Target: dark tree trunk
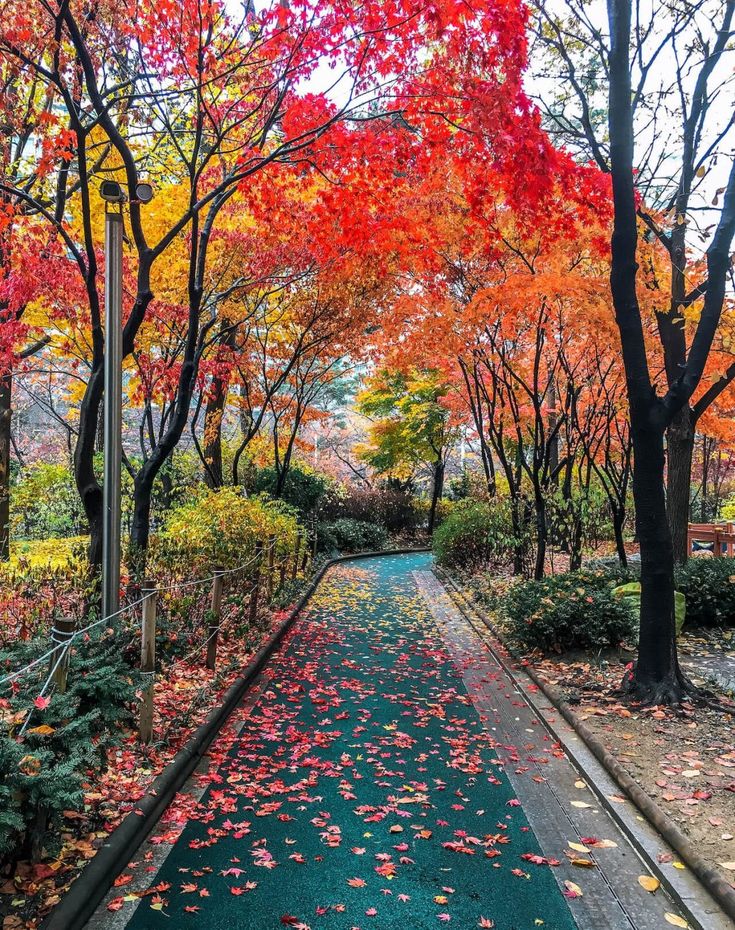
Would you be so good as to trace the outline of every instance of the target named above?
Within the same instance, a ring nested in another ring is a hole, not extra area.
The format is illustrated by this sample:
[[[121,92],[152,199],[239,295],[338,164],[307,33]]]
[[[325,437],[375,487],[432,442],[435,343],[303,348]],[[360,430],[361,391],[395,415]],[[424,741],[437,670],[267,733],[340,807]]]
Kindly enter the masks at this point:
[[[624,508],[612,503],[611,504],[611,509],[616,549],[621,565],[626,568],[628,563],[624,540],[623,530],[625,521],[625,512]]]
[[[553,376],[549,382],[547,399],[549,408],[548,421],[548,433],[549,437],[548,444],[548,461],[551,483],[555,485],[558,481],[559,463],[559,442],[557,400],[556,382]]]
[[[634,458],[633,477],[633,492],[636,505],[636,523],[641,555],[641,606],[639,651],[633,679],[628,683],[634,690],[636,696],[650,703],[677,703],[682,697],[682,682],[677,660],[674,613],[674,562],[672,538],[667,518],[664,488],[664,445],[662,432],[645,423],[633,425]]]
[[[545,560],[547,548],[548,534],[546,507],[546,502],[543,494],[541,490],[537,489],[534,496],[534,502],[537,536],[537,542],[534,572],[534,579],[539,580],[544,577],[545,569]]]
[[[481,435],[480,439],[481,453],[481,459],[489,497],[494,498],[497,492],[497,487],[495,469],[495,464],[493,459],[491,450],[485,438]]]
[[[212,382],[211,391],[206,407],[204,422],[204,457],[205,463],[204,476],[207,486],[214,489],[220,488],[224,485],[222,450],[222,422],[227,393],[227,386],[221,378],[215,377]]]
[[[74,468],[76,484],[85,512],[90,531],[89,559],[92,570],[98,569],[102,564],[103,503],[102,490],[94,471],[94,453],[98,420],[104,384],[103,359],[101,358],[92,372],[81,404],[77,440],[74,452]]]
[[[434,466],[434,470],[432,494],[432,498],[428,524],[428,531],[429,535],[433,534],[436,521],[436,515],[439,502],[443,494],[445,467],[444,458],[440,456],[437,460]]]
[[[695,437],[695,424],[690,406],[686,403],[674,418],[667,431],[667,514],[672,537],[673,552],[676,563],[683,564],[688,558],[687,532],[690,515],[691,474]]]
[[[147,551],[150,534],[150,519],[152,490],[157,470],[150,466],[150,459],[143,466],[135,477],[133,499],[133,511],[130,535],[130,541],[129,564],[131,577],[134,581],[138,581],[145,577]]]
[[[674,564],[672,540],[667,518],[664,488],[664,424],[657,425],[657,414],[663,419],[650,377],[641,315],[637,295],[637,219],[633,164],[634,142],[630,64],[631,0],[608,0],[611,42],[609,108],[610,158],[613,187],[614,223],[611,245],[612,258],[610,278],[616,321],[620,334],[629,403],[634,456],[633,493],[636,511],[636,524],[641,556],[641,580],[640,639],[636,666],[626,678],[625,685],[636,698],[657,703],[677,703],[682,695],[678,674],[674,618]]]
[[[11,439],[12,403],[12,373],[8,372],[0,380],[0,561],[8,561],[10,556],[10,461]]]

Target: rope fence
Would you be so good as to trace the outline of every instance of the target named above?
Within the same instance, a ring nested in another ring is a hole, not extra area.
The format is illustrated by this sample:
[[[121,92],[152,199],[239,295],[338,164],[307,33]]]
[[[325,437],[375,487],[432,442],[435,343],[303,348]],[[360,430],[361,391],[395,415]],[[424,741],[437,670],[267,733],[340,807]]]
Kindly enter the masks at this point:
[[[299,532],[294,546],[280,552],[276,536],[256,542],[255,553],[240,565],[230,568],[215,568],[212,574],[205,577],[157,585],[151,580],[145,580],[141,587],[141,595],[112,614],[94,620],[77,629],[75,618],[56,618],[51,629],[51,648],[21,667],[0,677],[0,688],[11,687],[35,670],[46,669],[39,681],[40,687],[16,737],[19,741],[26,732],[36,709],[54,692],[65,693],[73,646],[93,630],[122,617],[132,618],[131,633],[138,630],[136,613],[140,607],[140,662],[138,671],[142,681],[139,714],[139,737],[142,743],[149,743],[153,738],[155,684],[158,666],[166,675],[200,655],[205,657],[204,665],[209,672],[216,673],[219,638],[239,615],[251,628],[255,623],[261,606],[271,602],[275,592],[283,588],[286,582],[306,573],[311,551],[306,535]],[[172,614],[166,615],[166,594],[200,588],[201,603],[188,603],[178,608],[195,626],[172,628]],[[164,665],[162,655],[157,655],[157,639],[159,635],[167,636],[169,644],[183,640],[193,644],[189,650]],[[243,591],[237,591],[237,576],[248,569],[253,569],[251,584]],[[223,620],[223,607],[229,600],[234,608]],[[203,632],[199,620],[206,620]]]

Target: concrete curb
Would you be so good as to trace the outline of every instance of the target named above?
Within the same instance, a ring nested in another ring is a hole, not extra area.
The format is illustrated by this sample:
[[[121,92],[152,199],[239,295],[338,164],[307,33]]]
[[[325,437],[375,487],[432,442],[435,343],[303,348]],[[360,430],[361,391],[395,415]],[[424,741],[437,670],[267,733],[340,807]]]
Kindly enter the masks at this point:
[[[336,565],[365,558],[428,552],[428,547],[367,552],[335,557],[324,563],[288,616],[253,656],[241,675],[228,689],[220,706],[215,708],[186,744],[156,778],[138,804],[112,833],[40,926],[40,930],[81,930],[104,898],[115,879],[125,868],[137,849],[150,833],[176,794],[200,762],[210,745],[253,683],[311,597],[329,569]]]
[[[735,921],[735,892],[696,851],[690,841],[667,815],[645,792],[564,700],[555,689],[538,676],[532,667],[524,665],[523,670],[578,735],[597,760],[640,811],[672,848],[729,917]],[[608,804],[603,796],[602,800],[606,808],[635,846],[638,852],[693,924],[698,925],[697,915],[691,912],[688,904],[679,894],[655,859],[651,858],[621,820],[613,804]],[[469,609],[476,615],[509,654],[517,658],[494,626],[480,609],[468,602],[464,594],[445,571],[436,569],[437,576],[453,590],[449,594],[466,617]],[[513,681],[518,681],[502,655],[492,650],[495,657]],[[538,709],[534,707],[541,721],[545,722]]]

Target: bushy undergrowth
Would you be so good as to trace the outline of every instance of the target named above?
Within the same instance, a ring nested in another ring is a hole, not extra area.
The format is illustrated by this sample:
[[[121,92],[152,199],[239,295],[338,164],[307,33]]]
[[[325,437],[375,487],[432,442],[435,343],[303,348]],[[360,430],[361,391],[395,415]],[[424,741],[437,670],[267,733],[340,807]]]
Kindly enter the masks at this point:
[[[320,550],[324,552],[338,551],[348,553],[380,550],[386,546],[388,539],[387,530],[381,524],[345,518],[328,523],[320,524],[318,541]]]
[[[526,651],[537,650],[546,653],[567,651],[571,649],[599,649],[616,645],[635,636],[635,616],[625,600],[611,597],[610,575],[603,573],[579,571],[556,575],[537,581],[529,581],[512,585],[502,599],[499,609],[509,637],[516,646]]]
[[[127,660],[125,644],[119,636],[100,637],[92,634],[90,639],[76,644],[71,657],[67,691],[63,694],[51,691],[48,705],[38,701],[39,673],[33,672],[18,681],[19,689],[0,701],[0,861],[37,854],[51,842],[50,837],[59,837],[63,811],[79,809],[83,798],[83,785],[92,771],[104,766],[108,747],[117,743],[133,719],[133,704],[138,683],[137,674]],[[31,660],[38,650],[35,643],[0,655],[0,667],[4,671]],[[39,679],[46,679],[44,665]]]
[[[275,536],[277,557],[281,557],[294,550],[299,529],[299,525],[294,509],[282,501],[274,501],[262,496],[244,497],[236,488],[223,488],[217,491],[209,491],[169,511],[162,528],[151,541],[150,564],[164,574],[169,571],[191,578],[209,571],[216,566],[228,568],[243,564],[254,555],[257,541],[265,542],[269,536]]]
[[[686,564],[677,568],[675,575],[675,586],[686,596],[686,625],[717,626],[735,626],[735,559],[727,557],[695,557],[688,560]]]
[[[510,503],[504,500],[492,501],[480,501],[464,500],[456,503],[447,517],[435,531],[432,542],[434,554],[439,563],[450,568],[475,569],[481,567],[500,567],[512,562],[514,549],[518,542],[511,529]]]
[[[291,506],[303,517],[316,510],[327,492],[330,481],[325,475],[301,465],[291,467],[287,472],[280,495],[280,499]],[[257,470],[253,480],[253,489],[255,493],[264,493],[275,499],[278,486],[278,473],[274,467],[267,467]]]
[[[326,495],[320,511],[321,519],[326,523],[333,523],[338,520],[347,519],[383,525],[389,534],[414,533],[425,517],[417,506],[416,498],[404,491],[387,488],[358,488],[341,485],[334,488]]]

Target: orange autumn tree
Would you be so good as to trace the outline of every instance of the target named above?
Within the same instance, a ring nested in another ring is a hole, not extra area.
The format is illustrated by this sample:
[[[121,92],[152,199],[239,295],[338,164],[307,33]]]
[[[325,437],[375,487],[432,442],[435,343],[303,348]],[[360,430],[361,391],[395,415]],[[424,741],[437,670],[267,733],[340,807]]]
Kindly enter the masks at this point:
[[[593,477],[600,471],[601,447],[586,434],[600,431],[600,421],[591,416],[603,379],[617,397],[608,363],[614,356],[615,337],[610,316],[605,267],[605,227],[595,218],[604,212],[605,189],[596,173],[566,164],[557,179],[557,194],[541,227],[534,210],[508,209],[504,195],[478,206],[466,198],[466,176],[459,172],[417,178],[402,204],[414,220],[413,237],[423,236],[420,248],[404,249],[400,292],[382,320],[381,349],[391,365],[437,367],[463,404],[475,432],[489,494],[494,494],[498,467],[511,493],[514,537],[524,539],[531,514],[536,546],[533,571],[538,578],[543,573],[549,532],[549,499],[555,495],[563,500],[554,515],[556,533],[571,552],[573,565],[581,559],[580,511],[572,509],[574,487],[587,497]],[[607,485],[622,521],[629,469],[618,480]],[[621,421],[622,407],[618,403],[605,422],[609,439]],[[515,568],[520,572],[524,557],[519,544]],[[628,453],[619,459],[611,452],[606,461],[631,461]],[[607,360],[599,358],[599,345],[607,347]],[[622,505],[617,493],[622,483]]]
[[[179,183],[185,190],[184,203],[163,234],[152,219],[157,207],[129,201],[129,233],[134,285],[128,290],[123,348],[126,358],[138,350],[138,337],[156,299],[153,268],[182,236],[187,248],[186,336],[172,412],[135,475],[132,544],[144,553],[148,541],[152,482],[183,435],[197,383],[202,334],[209,321],[203,301],[212,241],[222,212],[238,190],[247,190],[255,176],[284,163],[307,175],[352,174],[366,190],[373,181],[388,192],[387,180],[409,156],[417,164],[431,160],[450,142],[478,165],[520,168],[529,182],[519,187],[505,171],[505,188],[518,188],[518,199],[533,200],[543,188],[555,155],[520,84],[526,54],[525,11],[520,4],[488,0],[470,6],[447,0],[371,0],[356,7],[301,0],[233,13],[224,3],[99,3],[92,14],[82,2],[50,4],[12,0],[0,30],[0,55],[51,101],[68,157],[44,153],[45,183],[32,193],[6,181],[3,188],[12,202],[29,202],[68,247],[85,288],[92,362],[80,406],[75,458],[76,481],[91,528],[91,560],[100,558],[101,491],[92,463],[99,416],[104,362],[100,274],[90,192],[104,174],[109,156],[129,192],[144,178],[160,188]],[[344,235],[357,231],[365,214],[358,198],[346,202],[337,184],[323,203],[345,217]],[[81,200],[82,234],[70,232],[65,206],[71,196]],[[334,69],[334,85],[316,93],[308,81],[324,64]]]

